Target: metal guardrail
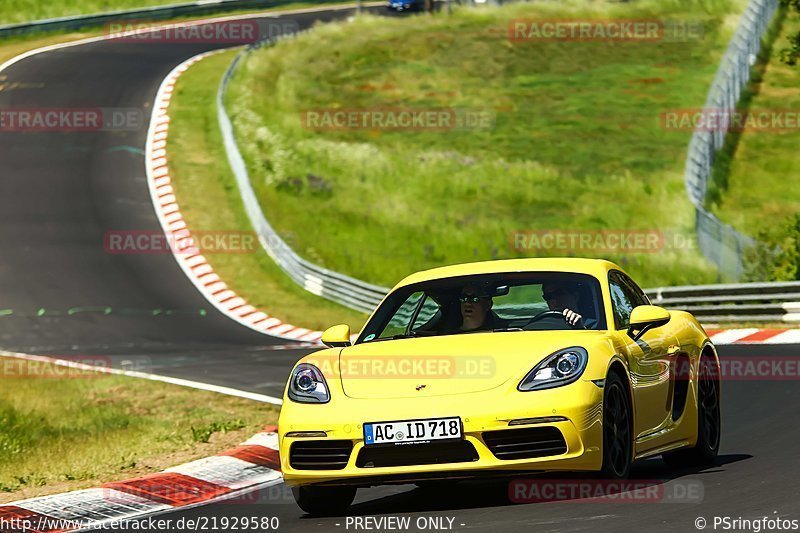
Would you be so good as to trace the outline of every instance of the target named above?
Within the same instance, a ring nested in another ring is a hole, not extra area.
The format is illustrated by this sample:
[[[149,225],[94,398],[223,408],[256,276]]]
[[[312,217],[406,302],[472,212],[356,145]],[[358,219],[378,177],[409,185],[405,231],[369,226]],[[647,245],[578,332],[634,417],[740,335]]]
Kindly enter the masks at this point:
[[[693,133],[688,150],[685,171],[685,184],[687,192],[696,212],[696,230],[699,248],[705,257],[717,266],[721,274],[731,279],[740,279],[744,272],[742,253],[744,249],[755,244],[753,239],[738,232],[730,225],[722,222],[705,208],[705,200],[715,158],[724,143],[728,128],[703,128],[699,126]],[[751,0],[746,9],[721,61],[704,106],[703,115],[709,113],[726,114],[735,112],[742,91],[750,79],[751,71],[761,47],[761,42],[778,8],[779,0]]]
[[[151,21],[169,19],[184,16],[198,16],[237,10],[252,9],[264,9],[290,3],[291,0],[200,0],[192,3],[183,3],[130,10],[121,10],[95,14],[56,18],[11,25],[0,25],[0,37],[4,37],[60,30],[76,30],[89,27],[94,27],[113,22],[140,20]],[[314,3],[323,4],[328,2],[319,1]]]
[[[218,119],[228,160],[235,177],[246,212],[264,248],[270,256],[289,277],[308,291],[353,309],[366,313],[371,313],[387,293],[389,289],[359,280],[314,264],[300,257],[278,234],[266,219],[251,183],[245,162],[236,143],[232,124],[224,105],[225,94],[230,80],[242,57],[254,48],[250,47],[238,54],[225,73],[217,94]],[[272,45],[277,40],[272,40],[263,44]]]
[[[800,322],[800,282],[768,282],[761,283],[727,284],[692,286],[662,287],[646,290],[653,304],[674,309],[684,310],[692,313],[702,321],[709,322]]]

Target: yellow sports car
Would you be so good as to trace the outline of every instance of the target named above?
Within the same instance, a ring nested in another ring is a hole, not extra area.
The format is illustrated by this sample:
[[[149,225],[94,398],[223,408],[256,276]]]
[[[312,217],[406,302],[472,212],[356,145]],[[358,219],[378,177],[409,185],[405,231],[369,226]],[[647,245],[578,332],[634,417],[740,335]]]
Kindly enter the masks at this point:
[[[718,356],[705,331],[690,313],[654,307],[639,286],[619,266],[603,260],[569,258],[491,261],[439,268],[411,275],[396,285],[377,308],[353,343],[347,325],[333,326],[321,338],[329,348],[304,357],[291,371],[278,426],[283,475],[303,511],[322,515],[343,512],[353,501],[357,488],[388,483],[424,483],[436,480],[541,471],[592,471],[609,478],[626,478],[635,459],[660,455],[672,466],[710,463],[716,457],[720,441],[720,389]]]

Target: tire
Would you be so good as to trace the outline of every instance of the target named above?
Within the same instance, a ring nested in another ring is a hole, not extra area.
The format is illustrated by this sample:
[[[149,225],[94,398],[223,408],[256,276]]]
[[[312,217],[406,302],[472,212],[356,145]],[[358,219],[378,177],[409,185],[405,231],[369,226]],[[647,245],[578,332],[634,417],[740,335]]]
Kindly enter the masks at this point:
[[[326,487],[302,486],[292,488],[292,493],[296,502],[301,509],[310,515],[317,516],[328,516],[342,514],[349,508],[353,501],[357,491],[357,487]]]
[[[627,478],[630,472],[633,454],[632,423],[631,405],[628,396],[627,388],[621,378],[615,373],[610,373],[605,381],[603,407],[603,462],[600,477],[610,479],[622,479]]]
[[[713,464],[718,454],[721,434],[721,420],[719,386],[714,359],[704,356],[701,359],[698,371],[697,399],[698,409],[698,416],[697,443],[693,447],[663,454],[662,458],[669,467],[677,469],[690,467],[705,466]]]

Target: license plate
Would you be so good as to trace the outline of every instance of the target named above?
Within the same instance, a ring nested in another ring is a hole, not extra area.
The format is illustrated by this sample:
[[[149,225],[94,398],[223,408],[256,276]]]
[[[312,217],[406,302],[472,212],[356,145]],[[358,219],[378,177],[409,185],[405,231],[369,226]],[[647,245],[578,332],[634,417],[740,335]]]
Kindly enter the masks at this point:
[[[364,440],[365,446],[385,444],[400,444],[423,443],[434,441],[453,440],[459,440],[463,438],[462,424],[459,417],[422,419],[386,422],[364,423]]]

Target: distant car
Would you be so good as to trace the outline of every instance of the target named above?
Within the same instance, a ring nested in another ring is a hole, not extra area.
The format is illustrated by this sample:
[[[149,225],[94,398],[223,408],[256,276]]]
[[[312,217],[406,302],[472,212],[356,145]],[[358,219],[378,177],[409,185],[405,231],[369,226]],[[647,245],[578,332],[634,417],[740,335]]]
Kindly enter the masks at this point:
[[[713,463],[718,452],[721,432],[719,360],[706,332],[690,313],[654,307],[642,289],[617,265],[601,260],[571,258],[494,261],[439,268],[411,275],[394,287],[370,318],[352,345],[348,325],[330,327],[321,339],[329,348],[306,356],[294,367],[288,380],[279,422],[280,456],[284,478],[304,512],[321,515],[342,512],[353,502],[357,488],[386,483],[418,483],[478,476],[543,471],[592,471],[608,478],[626,478],[634,460],[659,455],[672,467]]]
[[[386,5],[387,9],[393,10],[398,12],[420,10],[424,8],[424,0],[389,0]]]

